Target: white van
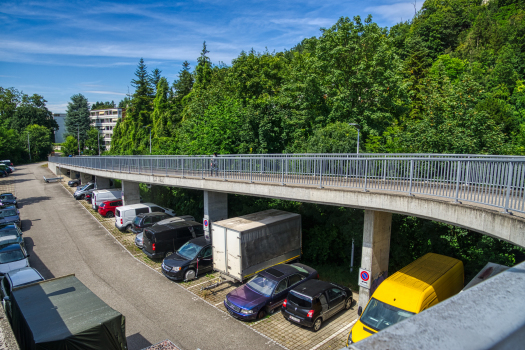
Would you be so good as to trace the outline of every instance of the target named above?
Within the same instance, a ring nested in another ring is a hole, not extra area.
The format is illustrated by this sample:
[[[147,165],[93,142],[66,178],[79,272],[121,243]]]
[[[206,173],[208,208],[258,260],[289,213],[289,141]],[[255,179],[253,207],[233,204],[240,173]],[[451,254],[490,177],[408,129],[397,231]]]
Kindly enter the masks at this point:
[[[110,189],[96,190],[92,192],[92,209],[97,210],[101,203],[105,201],[119,200],[121,197],[122,192],[120,188],[116,189]]]
[[[138,214],[154,212],[164,212],[169,215],[173,216],[177,215],[170,209],[164,208],[152,203],[139,203],[141,204],[136,204],[124,206],[119,207],[115,209],[115,225],[118,229],[125,232],[132,223],[134,219]]]

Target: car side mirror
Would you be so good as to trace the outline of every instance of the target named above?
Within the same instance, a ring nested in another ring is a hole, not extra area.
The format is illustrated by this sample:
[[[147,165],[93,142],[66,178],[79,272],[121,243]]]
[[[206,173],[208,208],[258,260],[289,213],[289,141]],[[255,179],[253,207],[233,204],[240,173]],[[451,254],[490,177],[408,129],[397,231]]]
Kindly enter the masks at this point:
[[[362,306],[359,306],[358,309],[357,313],[359,317],[360,315],[361,317],[362,311]]]

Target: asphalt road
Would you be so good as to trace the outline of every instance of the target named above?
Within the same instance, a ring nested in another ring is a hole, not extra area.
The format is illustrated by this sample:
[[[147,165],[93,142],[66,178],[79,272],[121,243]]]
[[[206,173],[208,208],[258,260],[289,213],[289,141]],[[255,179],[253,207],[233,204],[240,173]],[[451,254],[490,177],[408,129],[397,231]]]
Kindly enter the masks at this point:
[[[25,241],[30,254],[29,263],[42,273],[46,279],[73,273],[99,297],[126,317],[126,333],[129,350],[141,349],[168,338],[184,350],[197,349],[264,349],[279,348],[267,339],[206,303],[135,259],[64,189],[60,183],[44,183],[42,176],[51,174],[47,167],[37,165],[19,166],[13,175],[16,179],[16,192],[19,202]]]

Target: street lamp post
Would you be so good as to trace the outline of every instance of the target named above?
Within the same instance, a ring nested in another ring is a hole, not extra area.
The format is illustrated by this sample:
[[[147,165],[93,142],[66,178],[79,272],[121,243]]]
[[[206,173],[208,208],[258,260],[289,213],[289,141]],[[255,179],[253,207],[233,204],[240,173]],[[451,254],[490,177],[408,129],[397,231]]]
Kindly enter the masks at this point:
[[[149,141],[150,145],[150,154],[152,153],[151,138],[151,127],[149,126],[145,126],[142,128],[148,128],[150,133]]]
[[[358,133],[357,140],[357,155],[359,155],[359,150],[360,134],[360,130],[361,126],[359,124],[355,123],[349,123],[349,125],[357,127],[356,128]]]

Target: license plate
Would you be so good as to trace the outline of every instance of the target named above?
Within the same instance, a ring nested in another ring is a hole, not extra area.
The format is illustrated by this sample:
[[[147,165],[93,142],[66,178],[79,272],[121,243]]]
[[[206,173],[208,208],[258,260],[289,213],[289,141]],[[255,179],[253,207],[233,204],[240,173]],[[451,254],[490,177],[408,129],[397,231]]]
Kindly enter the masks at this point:
[[[292,316],[289,316],[289,319],[296,322],[300,322],[301,321],[297,318]]]

